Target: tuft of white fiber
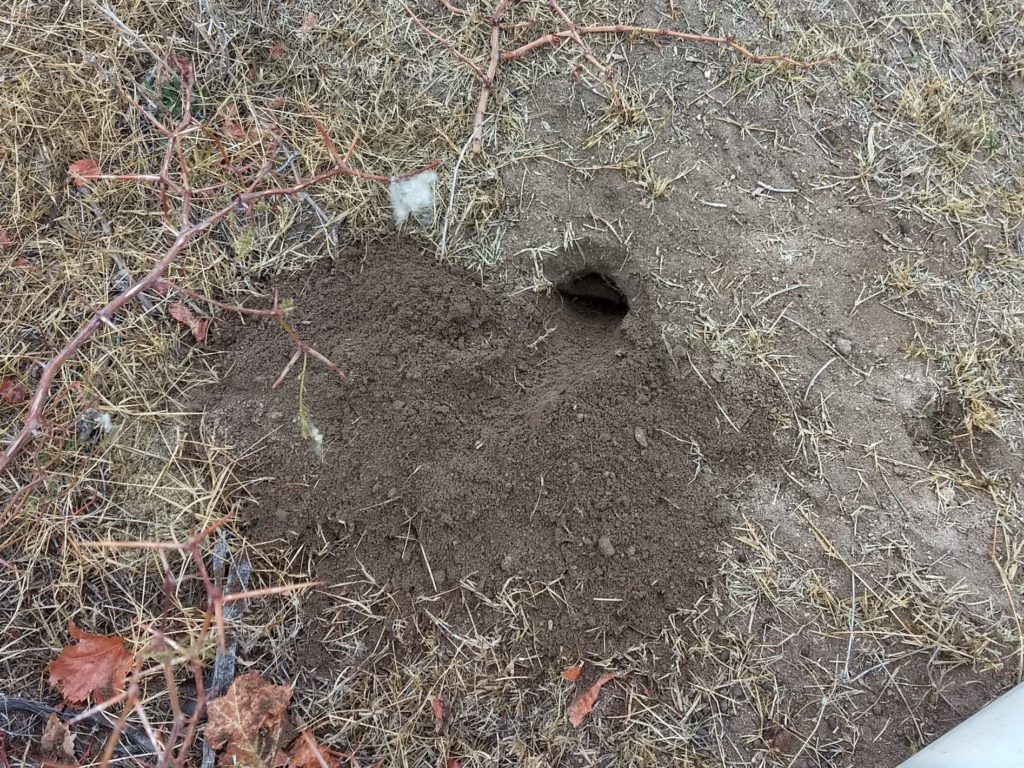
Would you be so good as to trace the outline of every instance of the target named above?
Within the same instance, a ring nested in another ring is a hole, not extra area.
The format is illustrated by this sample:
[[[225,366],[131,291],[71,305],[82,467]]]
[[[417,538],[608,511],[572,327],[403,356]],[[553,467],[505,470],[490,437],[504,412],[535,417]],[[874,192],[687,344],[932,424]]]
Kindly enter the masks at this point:
[[[392,180],[388,187],[391,204],[396,224],[399,228],[404,225],[411,215],[422,227],[431,228],[434,217],[434,189],[438,177],[436,171],[428,170],[411,177],[400,180]]]

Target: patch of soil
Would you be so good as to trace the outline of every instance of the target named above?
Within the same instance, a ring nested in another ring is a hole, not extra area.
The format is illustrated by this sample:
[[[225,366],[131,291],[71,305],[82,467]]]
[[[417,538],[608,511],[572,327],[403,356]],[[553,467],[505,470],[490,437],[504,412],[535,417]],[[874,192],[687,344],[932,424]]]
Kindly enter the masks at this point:
[[[617,248],[594,242],[545,266],[554,290],[509,294],[508,286],[484,285],[464,270],[439,264],[408,242],[396,240],[346,252],[332,265],[321,265],[280,289],[295,300],[294,327],[349,374],[344,383],[311,360],[305,374],[304,402],[325,443],[322,461],[300,434],[298,364],[280,390],[269,388],[295,349],[274,323],[241,324],[228,328],[220,386],[203,394],[207,416],[239,451],[250,445],[248,472],[273,479],[255,488],[258,504],[242,514],[258,538],[281,538],[320,554],[317,577],[334,584],[359,567],[408,596],[443,593],[467,576],[487,590],[512,577],[558,584],[569,605],[536,605],[542,651],[609,649],[660,631],[668,612],[693,603],[717,568],[715,545],[729,532],[728,493],[747,475],[765,468],[774,450],[772,386],[751,370],[740,382],[698,375],[685,348],[667,352],[656,312],[640,276],[618,271],[624,256]]]

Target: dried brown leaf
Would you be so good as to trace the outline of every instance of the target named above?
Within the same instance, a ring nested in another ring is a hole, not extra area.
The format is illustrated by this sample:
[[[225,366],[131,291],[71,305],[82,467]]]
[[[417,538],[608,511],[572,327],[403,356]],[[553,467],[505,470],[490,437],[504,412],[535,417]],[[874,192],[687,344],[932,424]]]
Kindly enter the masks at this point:
[[[0,399],[10,405],[19,405],[25,401],[27,394],[24,387],[9,380],[0,380]]]
[[[89,158],[85,158],[70,164],[68,168],[68,172],[76,186],[80,187],[84,187],[88,181],[96,180],[100,175],[100,169],[98,163],[94,160]]]
[[[212,748],[221,752],[220,765],[242,768],[270,768],[277,763],[280,742],[287,722],[287,709],[291,695],[291,688],[270,683],[256,673],[248,673],[237,678],[224,696],[214,700],[208,706],[208,724],[205,737]]]
[[[205,318],[196,318],[186,305],[178,301],[170,307],[169,312],[170,316],[180,323],[188,327],[196,341],[200,343],[205,341],[208,334],[209,320]]]
[[[444,703],[438,696],[431,699],[431,703],[435,724],[435,733],[441,733],[444,726]]]
[[[249,131],[245,128],[237,121],[233,119],[226,119],[221,126],[222,133],[232,140],[239,142],[246,141],[249,137]]]
[[[65,647],[49,668],[51,686],[56,686],[67,703],[72,704],[81,704],[91,695],[102,701],[124,690],[126,677],[132,665],[132,657],[127,650],[123,639],[117,636],[97,636],[81,632],[72,622],[68,630],[75,641],[74,645]]]
[[[318,15],[310,11],[305,14],[303,21],[298,30],[299,35],[308,35],[313,29],[317,27],[319,23],[319,19]]]
[[[4,227],[0,226],[0,251],[7,251],[12,247],[13,241],[7,230]]]
[[[603,686],[618,676],[616,674],[606,672],[600,676],[596,682],[586,691],[578,697],[568,710],[568,719],[572,726],[578,728],[589,715],[596,703]]]
[[[65,723],[54,713],[49,716],[43,731],[41,739],[41,749],[44,762],[52,761],[58,764],[64,764],[75,763],[74,746],[75,737]]]
[[[566,682],[573,683],[577,682],[581,675],[583,670],[583,663],[579,661],[579,663],[565,670],[560,677]]]
[[[194,69],[191,60],[185,57],[176,55],[171,55],[167,57],[167,62],[172,70],[179,75],[183,84],[190,85],[194,82]]]
[[[340,768],[343,755],[317,743],[314,737],[307,732],[303,732],[293,746],[289,756],[289,768],[336,768]]]

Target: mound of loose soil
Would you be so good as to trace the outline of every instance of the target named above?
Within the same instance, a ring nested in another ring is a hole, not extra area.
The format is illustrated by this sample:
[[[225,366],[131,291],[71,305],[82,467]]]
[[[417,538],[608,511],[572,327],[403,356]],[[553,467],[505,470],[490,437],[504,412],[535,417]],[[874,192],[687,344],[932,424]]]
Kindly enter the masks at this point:
[[[278,391],[270,388],[295,348],[274,323],[249,323],[228,329],[220,385],[205,395],[207,415],[238,450],[251,445],[247,470],[272,480],[256,486],[257,505],[244,513],[256,537],[285,539],[321,556],[318,576],[331,584],[360,566],[397,591],[413,595],[443,593],[467,576],[486,588],[515,577],[558,584],[570,606],[540,606],[545,650],[583,651],[616,646],[660,629],[668,612],[693,603],[716,566],[715,547],[730,527],[726,493],[751,472],[763,468],[773,450],[770,389],[752,372],[739,384],[697,373],[685,348],[669,353],[641,277],[617,272],[623,254],[591,243],[546,265],[547,277],[562,290],[510,293],[508,286],[484,284],[460,268],[440,265],[408,242],[394,241],[354,250],[280,288],[298,304],[292,316],[298,331],[349,374],[344,383],[310,360],[303,398],[313,422],[325,435],[322,461],[299,432],[297,367]]]

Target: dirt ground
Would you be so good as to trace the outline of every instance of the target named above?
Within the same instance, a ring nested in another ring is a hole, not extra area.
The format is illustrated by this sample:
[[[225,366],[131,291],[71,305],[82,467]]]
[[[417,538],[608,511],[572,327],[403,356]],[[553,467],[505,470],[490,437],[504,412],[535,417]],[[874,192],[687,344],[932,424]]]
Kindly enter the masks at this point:
[[[296,442],[298,382],[268,391],[293,350],[273,323],[246,326],[227,343],[221,386],[203,393],[209,425],[252,454],[245,471],[268,479],[256,492],[257,505],[244,517],[251,532],[314,549],[330,541],[330,552],[317,566],[317,578],[330,583],[361,567],[398,595],[442,595],[458,603],[460,581],[470,577],[488,592],[510,578],[549,583],[560,594],[531,607],[531,620],[546,628],[537,645],[568,665],[587,653],[604,653],[659,634],[665,615],[693,603],[715,565],[716,548],[728,530],[730,491],[752,473],[763,471],[774,452],[771,419],[782,400],[756,370],[743,382],[701,377],[688,362],[688,349],[667,350],[661,340],[657,306],[642,275],[623,270],[625,250],[585,241],[547,266],[547,279],[564,289],[510,295],[497,284],[483,286],[460,267],[444,267],[409,242],[393,239],[345,251],[337,260],[283,286],[302,309],[294,313],[303,331],[350,373],[341,383],[328,371],[309,372],[303,386],[310,420],[325,434],[321,458],[311,442]]]
[[[483,153],[466,152],[481,82],[449,46],[485,67],[491,30],[485,7],[414,4],[425,33],[399,3],[200,3],[187,12],[162,4],[114,3],[115,16],[63,6],[15,9],[3,20],[22,57],[0,52],[12,146],[0,159],[0,249],[7,264],[3,380],[33,385],[36,367],[114,292],[110,276],[146,270],[165,237],[153,197],[112,185],[77,190],[60,175],[74,158],[94,154],[110,172],[150,172],[159,144],[119,92],[152,73],[148,48],[189,53],[205,88],[203,121],[218,138],[217,153],[198,143],[194,161],[286,140],[297,175],[322,167],[326,156],[313,114],[340,146],[358,132],[358,167],[389,175],[437,162],[434,222],[393,224],[385,186],[347,178],[227,219],[173,268],[191,312],[212,322],[202,344],[172,319],[166,294],[126,311],[69,365],[51,406],[54,440],[7,473],[0,565],[16,575],[0,592],[2,694],[49,701],[44,671],[69,622],[143,646],[164,606],[158,557],[92,548],[93,541],[174,541],[227,516],[231,546],[254,562],[256,587],[318,581],[318,587],[251,603],[234,623],[240,667],[292,687],[294,720],[359,765],[895,766],[1022,679],[1024,376],[1023,9],[995,3],[601,2],[563,4],[580,24],[626,23],[729,35],[753,49],[816,62],[809,69],[750,61],[722,47],[632,35],[588,36],[592,51],[568,39],[500,64],[483,125]],[[274,289],[290,302],[290,326],[346,373],[345,381],[308,356],[281,376],[296,346],[276,322],[224,312],[200,296],[263,307]],[[509,10],[506,50],[563,26],[549,4],[521,0]],[[567,706],[605,671],[615,676],[580,729],[566,723]],[[196,598],[183,574],[174,625],[182,646],[199,635]],[[4,429],[12,435],[25,407],[3,398]],[[154,709],[166,715],[166,691],[149,682]],[[584,673],[576,684],[560,676],[579,661]],[[14,742],[34,735],[2,722]]]

